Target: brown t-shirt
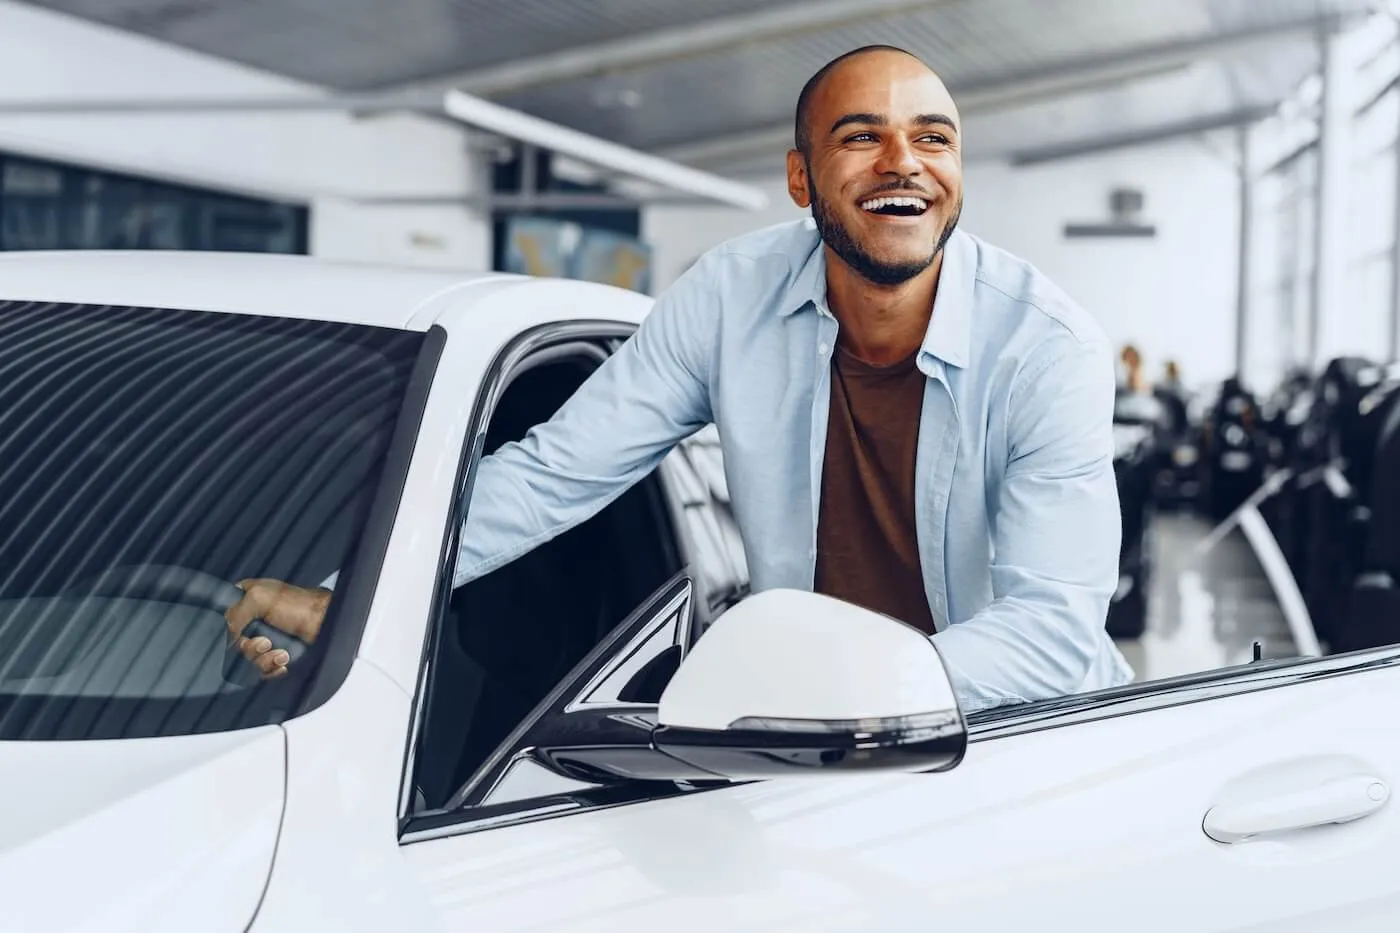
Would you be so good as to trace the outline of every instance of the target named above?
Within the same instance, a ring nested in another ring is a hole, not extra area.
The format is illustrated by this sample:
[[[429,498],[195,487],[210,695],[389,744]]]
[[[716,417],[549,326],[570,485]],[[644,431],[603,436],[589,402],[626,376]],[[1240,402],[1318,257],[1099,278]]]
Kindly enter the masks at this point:
[[[926,378],[916,365],[916,354],[894,365],[872,366],[839,348],[833,356],[829,418],[820,496],[815,591],[889,615],[931,634],[935,627],[924,589],[916,535],[915,508],[915,471],[918,431]]]

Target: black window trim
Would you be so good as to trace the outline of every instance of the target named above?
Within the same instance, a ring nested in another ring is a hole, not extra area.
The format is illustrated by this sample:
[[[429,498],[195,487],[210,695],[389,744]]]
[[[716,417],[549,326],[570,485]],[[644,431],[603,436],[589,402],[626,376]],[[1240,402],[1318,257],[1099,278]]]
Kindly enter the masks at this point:
[[[491,803],[489,796],[505,777],[511,765],[523,756],[540,760],[532,753],[541,749],[536,742],[567,714],[573,729],[594,727],[610,720],[625,720],[623,743],[647,740],[655,726],[656,705],[622,701],[570,710],[576,697],[586,693],[599,673],[617,666],[619,657],[657,620],[665,620],[693,610],[695,601],[694,580],[683,570],[661,587],[545,697],[519,724],[472,777],[477,786],[463,789],[479,802],[463,804],[450,803],[442,810],[411,816],[399,834],[401,845],[472,833],[503,825],[577,813],[607,806],[661,799],[694,791],[677,781],[615,780],[570,791]],[[616,725],[610,725],[594,736],[612,735]]]
[[[604,359],[635,332],[635,325],[619,321],[583,319],[538,325],[521,332],[495,355],[485,372],[471,415],[455,482],[452,511],[445,518],[431,612],[420,649],[419,670],[405,739],[397,819],[400,842],[418,841],[405,837],[413,816],[413,793],[418,743],[421,739],[428,696],[432,695],[435,650],[450,602],[460,526],[456,504],[470,501],[477,465],[482,455],[491,417],[513,378],[537,364],[589,352],[584,347],[596,348]],[[555,798],[542,798],[538,801],[522,801],[516,804],[462,811],[460,821],[453,821],[458,832],[528,821],[558,813],[562,804]],[[601,806],[657,797],[657,788],[650,784],[642,795],[619,785],[573,796],[574,800],[597,797]],[[684,549],[692,546],[678,514],[679,506],[667,489],[664,506],[677,541]],[[579,812],[577,804],[567,804],[566,812]],[[687,563],[688,553],[682,553],[682,563]],[[692,608],[698,607],[700,601],[692,599]],[[500,815],[502,807],[513,812]]]

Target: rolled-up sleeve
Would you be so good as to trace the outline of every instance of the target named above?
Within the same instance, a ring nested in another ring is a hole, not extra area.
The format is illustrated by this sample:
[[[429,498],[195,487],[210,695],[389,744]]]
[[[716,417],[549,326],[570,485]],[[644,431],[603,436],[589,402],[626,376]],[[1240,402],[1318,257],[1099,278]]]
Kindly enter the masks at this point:
[[[1122,523],[1113,464],[1113,415],[1115,379],[1112,351],[1106,342],[1064,340],[1027,365],[1009,396],[1007,415],[1008,458],[1000,485],[989,498],[989,519],[993,524],[992,602],[980,613],[933,636],[966,710],[971,710],[1078,693],[1109,645],[1104,632],[1107,610],[1118,581]]]

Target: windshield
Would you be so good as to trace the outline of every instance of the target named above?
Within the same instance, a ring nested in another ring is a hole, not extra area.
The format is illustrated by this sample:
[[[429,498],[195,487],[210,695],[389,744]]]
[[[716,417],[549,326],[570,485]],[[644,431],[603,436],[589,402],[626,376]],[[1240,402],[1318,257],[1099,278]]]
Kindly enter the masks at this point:
[[[353,586],[352,567],[425,335],[345,324],[179,310],[0,301],[0,740],[84,739],[171,735],[239,728],[279,721],[298,709],[339,631],[357,639],[359,628],[331,626],[286,677],[262,682],[229,647],[223,613],[236,580],[267,577],[313,587],[340,570],[337,594]]]

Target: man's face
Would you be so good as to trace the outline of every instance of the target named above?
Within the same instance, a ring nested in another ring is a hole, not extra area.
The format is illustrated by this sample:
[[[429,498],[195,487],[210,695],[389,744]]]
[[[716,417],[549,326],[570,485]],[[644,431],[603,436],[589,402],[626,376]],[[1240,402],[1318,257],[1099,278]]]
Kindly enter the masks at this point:
[[[807,121],[811,146],[807,157],[795,150],[788,157],[789,192],[799,207],[810,207],[824,242],[859,275],[876,284],[895,285],[917,276],[932,264],[958,223],[962,205],[960,123],[954,103],[940,79],[915,59],[896,52],[871,52],[841,63],[825,78],[811,100]]]

